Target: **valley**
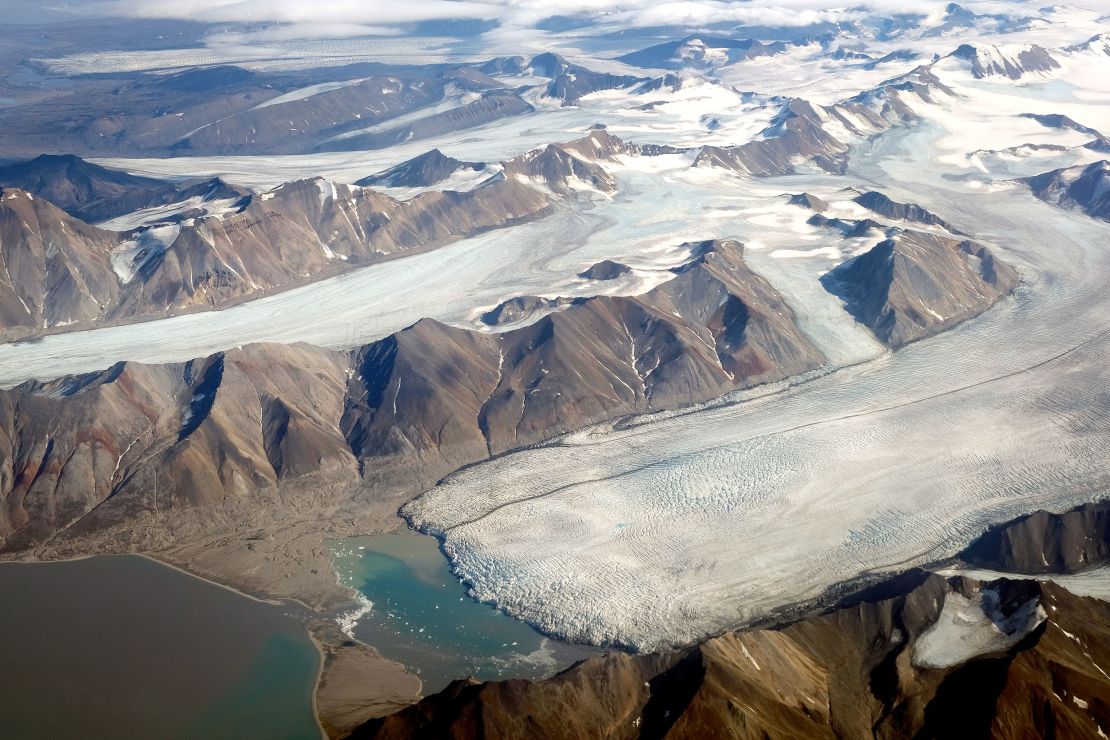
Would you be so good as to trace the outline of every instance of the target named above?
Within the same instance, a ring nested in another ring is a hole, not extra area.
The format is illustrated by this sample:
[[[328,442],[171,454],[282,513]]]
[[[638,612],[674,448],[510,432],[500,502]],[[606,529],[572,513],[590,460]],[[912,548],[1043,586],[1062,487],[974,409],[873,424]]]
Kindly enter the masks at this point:
[[[0,576],[135,563],[137,553],[269,602],[284,614],[285,657],[314,643],[318,659],[258,670],[288,682],[216,687],[229,716],[309,693],[314,726],[290,737],[490,737],[911,736],[1019,737],[1052,726],[1078,737],[1110,731],[1101,641],[1107,626],[1105,498],[1110,447],[1107,153],[1110,43],[1096,9],[942,3],[919,14],[819,8],[813,21],[648,23],[660,10],[573,11],[522,32],[491,19],[413,20],[393,42],[376,30],[301,44],[231,20],[206,20],[176,41],[140,37],[128,48],[101,22],[37,26],[43,53],[15,36],[0,52],[19,68],[1,88],[0,179],[0,561]],[[199,735],[172,711],[142,733]],[[268,718],[245,720],[259,737],[280,736]],[[92,620],[119,638],[108,610]],[[10,618],[33,622],[37,601]],[[241,664],[279,658],[255,649]]]

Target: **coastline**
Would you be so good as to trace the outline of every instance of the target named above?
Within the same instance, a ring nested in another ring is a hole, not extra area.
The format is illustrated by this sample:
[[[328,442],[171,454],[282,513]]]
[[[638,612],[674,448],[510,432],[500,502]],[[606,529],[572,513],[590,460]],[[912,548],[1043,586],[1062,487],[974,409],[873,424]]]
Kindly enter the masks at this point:
[[[310,698],[313,716],[322,740],[329,740],[346,734],[330,734],[326,726],[333,723],[321,712],[320,692],[327,679],[338,673],[339,683],[354,686],[357,695],[365,696],[367,706],[375,706],[377,702],[393,704],[385,695],[376,695],[368,685],[363,692],[360,684],[343,680],[344,674],[334,669],[335,657],[341,653],[347,657],[342,663],[374,664],[375,669],[385,663],[416,683],[411,702],[396,705],[396,709],[422,699],[423,683],[402,664],[384,657],[377,649],[344,632],[333,615],[326,614],[293,597],[273,598],[263,597],[193,572],[184,567],[148,553],[131,553],[256,602],[274,606],[294,604],[304,609],[302,624],[306,637],[316,651],[318,660]],[[327,639],[328,628],[334,628],[342,639]],[[355,590],[338,583],[344,590],[357,594]],[[372,717],[379,714],[368,714],[356,724]],[[72,559],[85,559],[96,555],[85,555]],[[358,674],[358,669],[346,672]],[[329,666],[329,656],[334,660]],[[357,597],[351,603],[358,604]]]

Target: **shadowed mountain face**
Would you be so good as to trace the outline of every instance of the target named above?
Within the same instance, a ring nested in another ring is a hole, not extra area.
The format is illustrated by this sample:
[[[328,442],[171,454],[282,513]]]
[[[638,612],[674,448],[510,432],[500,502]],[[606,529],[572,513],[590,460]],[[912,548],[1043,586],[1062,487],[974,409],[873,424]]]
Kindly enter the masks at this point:
[[[1110,163],[1104,160],[1084,166],[1078,166],[1051,171],[1023,180],[1038,198],[1065,207],[1078,209],[1096,218],[1110,220],[1110,172]]]
[[[854,198],[854,202],[882,216],[894,219],[915,222],[942,228],[953,234],[967,236],[951,226],[939,217],[918,205],[911,203],[902,203],[894,201],[884,194],[874,191],[869,191]]]
[[[845,300],[847,309],[885,344],[896,347],[939,332],[984,311],[1016,287],[1019,278],[1012,268],[997,260],[981,245],[913,231],[905,231],[878,244],[869,251],[842,264],[823,276],[822,282],[829,291]]]
[[[1052,582],[1000,579],[989,582],[911,571],[841,599],[835,608],[782,627],[727,633],[688,650],[635,656],[615,652],[584,661],[545,681],[455,682],[443,691],[393,715],[368,721],[351,738],[559,738],[582,737],[626,738],[967,737],[1097,737],[1110,720],[1110,680],[1101,668],[1110,658],[1110,603],[1078,596]],[[1106,542],[1105,505],[1062,515],[1037,514],[988,534],[969,549],[988,563],[1010,563],[1015,553],[1039,552],[1042,541],[1052,547],[1065,541],[1041,536],[1047,529]],[[1105,548],[1089,559],[1090,564],[1104,562]]]
[[[1066,573],[1075,572],[1110,560],[1110,502],[1102,501],[1085,505],[1068,512],[1057,514],[1041,511],[1007,524],[992,528],[959,555],[961,560],[973,566],[1007,572],[1027,574]]]
[[[63,529],[77,535],[116,523],[138,513],[188,506],[261,506],[278,491],[348,491],[372,484],[379,495],[421,489],[455,468],[503,451],[634,412],[681,407],[714,398],[734,389],[777,380],[822,366],[824,359],[795,326],[793,313],[774,289],[745,266],[741,246],[734,242],[707,242],[690,246],[694,256],[669,282],[636,298],[600,297],[577,302],[526,327],[494,335],[454,328],[428,320],[348,354],[295,345],[252,345],[183,364],[150,366],[127,363],[102,372],[0,391],[0,437],[10,466],[0,471],[0,550],[23,549]],[[156,485],[161,500],[150,500]]]
[[[194,183],[178,184],[156,179],[135,176],[128,173],[99,166],[70,155],[43,155],[32,160],[0,168],[0,186],[22,189],[48,201],[85,222],[98,222],[148,207],[173,203],[196,197],[212,200],[243,198],[248,192],[227,184],[217,178]]]

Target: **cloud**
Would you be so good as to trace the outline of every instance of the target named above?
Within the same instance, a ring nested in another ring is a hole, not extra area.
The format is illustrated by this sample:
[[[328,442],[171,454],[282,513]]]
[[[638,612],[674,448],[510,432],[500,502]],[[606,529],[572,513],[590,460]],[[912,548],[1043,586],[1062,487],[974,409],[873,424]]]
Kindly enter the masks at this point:
[[[376,27],[445,19],[493,19],[504,6],[496,2],[478,2],[471,0],[311,0],[172,0],[110,0],[90,7],[103,14],[145,18],[171,18],[220,23],[275,23],[320,25],[347,24]]]
[[[923,0],[909,5],[902,0],[858,0],[850,5],[837,6],[823,0],[639,0],[175,0],[108,0],[88,6],[94,13],[145,18],[171,18],[217,23],[248,23],[255,27],[239,36],[235,42],[387,35],[413,23],[448,20],[497,21],[501,33],[530,30],[546,18],[563,15],[584,15],[627,28],[666,25],[701,27],[718,23],[797,27],[821,23],[857,20],[870,14],[933,13],[942,12],[946,0]]]

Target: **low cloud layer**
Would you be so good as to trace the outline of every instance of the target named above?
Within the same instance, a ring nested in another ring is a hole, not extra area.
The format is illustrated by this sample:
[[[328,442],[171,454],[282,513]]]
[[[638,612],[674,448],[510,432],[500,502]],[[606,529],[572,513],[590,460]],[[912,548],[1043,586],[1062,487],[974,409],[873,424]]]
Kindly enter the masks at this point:
[[[111,0],[92,4],[93,12],[139,18],[169,18],[201,21],[294,24],[308,28],[335,29],[344,26],[379,28],[430,20],[492,20],[512,28],[531,28],[548,17],[587,14],[637,27],[677,24],[689,26],[723,21],[778,26],[808,26],[812,23],[851,20],[872,12],[905,12],[911,9],[905,2],[890,0],[866,0],[849,7],[812,0],[689,0],[666,2],[643,0],[404,0],[329,0],[322,2],[299,0]],[[942,7],[944,2],[916,2],[911,10],[919,12]]]
[[[818,0],[672,0],[664,3],[647,0],[404,0],[328,0],[322,3],[303,0],[109,0],[89,6],[98,13],[141,18],[169,18],[220,23],[269,24],[272,28],[261,33],[260,38],[331,37],[391,33],[390,29],[423,21],[464,20],[496,21],[503,29],[528,29],[552,16],[585,15],[631,27],[670,25],[694,27],[720,23],[783,26],[805,26],[825,22],[845,22],[873,14],[940,12],[946,3],[941,0],[927,0],[909,5],[899,0],[864,0],[845,7]]]

